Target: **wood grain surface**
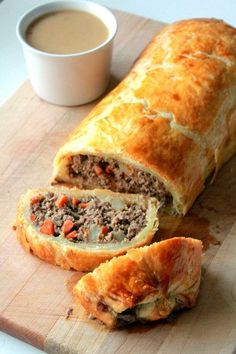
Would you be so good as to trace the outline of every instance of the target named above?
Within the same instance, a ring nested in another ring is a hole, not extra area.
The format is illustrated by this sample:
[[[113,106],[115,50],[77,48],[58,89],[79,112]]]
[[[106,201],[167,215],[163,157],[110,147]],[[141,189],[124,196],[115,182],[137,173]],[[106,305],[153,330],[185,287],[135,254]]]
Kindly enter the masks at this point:
[[[141,353],[215,353],[227,354],[236,352],[236,158],[231,159],[222,169],[213,184],[208,186],[196,202],[188,215],[184,218],[161,216],[161,227],[155,239],[167,238],[173,235],[190,236],[202,239],[204,245],[202,285],[198,303],[194,309],[181,312],[167,320],[146,325],[137,325],[116,331],[109,331],[96,320],[89,320],[86,314],[79,304],[74,301],[71,292],[73,286],[82,274],[64,270],[44,263],[35,257],[24,252],[19,245],[12,229],[18,199],[27,189],[47,185],[52,173],[52,163],[54,155],[72,130],[89,111],[95,103],[73,108],[54,106],[42,101],[35,95],[27,80],[4,105],[0,111],[0,183],[1,187],[0,210],[0,329],[9,333],[50,353],[97,353]],[[115,12],[120,27],[115,42],[110,89],[122,79],[142,49],[163,24],[121,12]],[[67,316],[71,308],[72,314]]]

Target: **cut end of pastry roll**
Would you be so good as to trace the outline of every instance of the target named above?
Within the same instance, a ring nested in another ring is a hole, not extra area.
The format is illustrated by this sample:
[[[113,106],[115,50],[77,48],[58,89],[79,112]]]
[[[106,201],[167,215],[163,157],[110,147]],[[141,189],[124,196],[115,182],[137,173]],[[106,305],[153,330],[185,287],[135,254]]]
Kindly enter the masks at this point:
[[[145,245],[150,243],[158,227],[157,213],[160,203],[154,198],[149,198],[138,195],[119,194],[106,190],[83,190],[63,188],[49,188],[43,189],[29,190],[20,200],[17,213],[17,236],[23,247],[43,260],[66,269],[74,269],[80,271],[91,271],[101,263],[114,257],[125,253],[128,249]]]
[[[63,183],[74,185],[84,189],[105,188],[117,192],[125,193],[142,194],[151,197],[157,198],[160,202],[161,207],[169,208],[172,204],[172,198],[171,194],[159,177],[155,175],[136,161],[135,164],[133,161],[123,157],[111,156],[104,154],[98,154],[98,155],[82,152],[84,153],[67,156],[57,157],[54,162],[54,176],[52,180],[52,184]]]
[[[91,273],[88,274],[81,278],[74,288],[74,293],[81,303],[84,308],[93,316],[100,320],[110,328],[118,327],[132,323],[136,321],[154,321],[168,317],[172,311],[187,307],[189,308],[195,305],[199,289],[201,273],[201,263],[202,245],[201,241],[191,238],[177,237],[140,248],[129,250],[126,255],[115,258],[101,265]]]

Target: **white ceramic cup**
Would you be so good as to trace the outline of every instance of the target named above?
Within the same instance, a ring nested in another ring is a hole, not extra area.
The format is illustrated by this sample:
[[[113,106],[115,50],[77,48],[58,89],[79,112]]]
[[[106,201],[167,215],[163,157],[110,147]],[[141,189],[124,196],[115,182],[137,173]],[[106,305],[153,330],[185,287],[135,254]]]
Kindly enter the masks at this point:
[[[117,23],[113,14],[106,8],[98,4],[88,1],[79,1],[59,1],[47,3],[33,8],[23,15],[18,22],[16,30],[18,38],[22,45],[32,86],[38,96],[47,101],[54,104],[70,106],[85,104],[99,97],[105,90],[109,81],[113,39],[114,39],[117,29]],[[36,18],[50,12],[59,11],[65,9],[69,9],[85,11],[94,15],[101,19],[108,29],[108,37],[102,44],[90,50],[73,54],[52,54],[35,49],[28,44],[25,39],[25,34],[28,27]]]

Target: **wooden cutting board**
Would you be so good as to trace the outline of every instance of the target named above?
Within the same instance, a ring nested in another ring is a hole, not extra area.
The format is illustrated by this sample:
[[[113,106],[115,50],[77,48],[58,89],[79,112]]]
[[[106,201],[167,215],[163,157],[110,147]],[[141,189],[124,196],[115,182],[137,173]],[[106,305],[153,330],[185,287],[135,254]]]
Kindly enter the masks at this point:
[[[26,254],[19,246],[11,227],[14,221],[17,202],[20,195],[30,188],[47,185],[51,175],[53,157],[70,132],[89,111],[95,103],[79,107],[71,108],[53,106],[41,100],[35,95],[27,80],[5,104],[0,110],[0,183],[1,187],[0,226],[0,329],[50,353],[108,353],[151,353],[215,353],[226,354],[236,352],[236,158],[232,159],[220,172],[214,183],[207,188],[197,201],[189,214],[184,218],[162,217],[157,239],[178,235],[192,236],[203,240],[204,247],[203,264],[203,276],[198,305],[193,310],[183,311],[167,320],[147,325],[138,325],[116,331],[109,331],[97,321],[90,320],[79,304],[74,301],[71,292],[74,284],[81,277],[80,273],[65,271],[57,267],[46,264],[30,254]],[[151,37],[161,28],[163,24],[125,13],[115,12],[119,23],[119,31],[115,42],[111,87],[120,81]],[[72,315],[68,317],[68,309],[73,309]]]

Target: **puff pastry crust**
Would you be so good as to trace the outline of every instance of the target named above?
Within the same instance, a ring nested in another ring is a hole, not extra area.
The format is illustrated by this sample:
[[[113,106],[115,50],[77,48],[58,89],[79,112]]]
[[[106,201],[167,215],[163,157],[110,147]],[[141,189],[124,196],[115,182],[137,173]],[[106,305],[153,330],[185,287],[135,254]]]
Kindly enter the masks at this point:
[[[147,246],[141,248],[129,250],[126,255],[115,258],[108,262],[102,264],[92,272],[81,278],[74,288],[74,293],[85,309],[95,317],[105,323],[108,327],[112,328],[133,322],[137,320],[142,321],[151,321],[161,319],[167,317],[172,311],[185,307],[191,307],[195,305],[199,289],[201,273],[201,261],[202,245],[201,241],[189,238],[177,237]]]
[[[150,243],[158,227],[158,220],[157,213],[159,205],[155,198],[147,198],[140,195],[133,195],[114,193],[107,190],[99,190],[83,191],[76,189],[56,188],[52,188],[42,189],[30,190],[20,199],[18,206],[16,226],[17,238],[25,250],[32,253],[41,259],[49,263],[60,266],[65,269],[74,269],[80,271],[91,271],[101,263],[114,257],[125,253],[128,249],[145,245]],[[61,236],[57,237],[45,235],[39,231],[39,227],[35,226],[30,219],[30,201],[32,197],[39,194],[43,195],[49,192],[52,192],[79,198],[89,196],[95,196],[101,200],[110,201],[118,199],[127,203],[136,203],[146,207],[146,225],[130,242],[106,243],[91,243],[87,242],[81,243],[74,243]]]
[[[151,41],[125,79],[96,106],[73,133],[69,140],[57,153],[54,163],[54,182],[76,183],[68,173],[68,158],[78,154],[88,154],[115,159],[150,173],[158,178],[173,197],[172,209],[177,213],[185,214],[203,189],[208,176],[218,171],[222,164],[236,152],[236,29],[221,21],[214,19],[193,19],[178,22],[166,27]]]

